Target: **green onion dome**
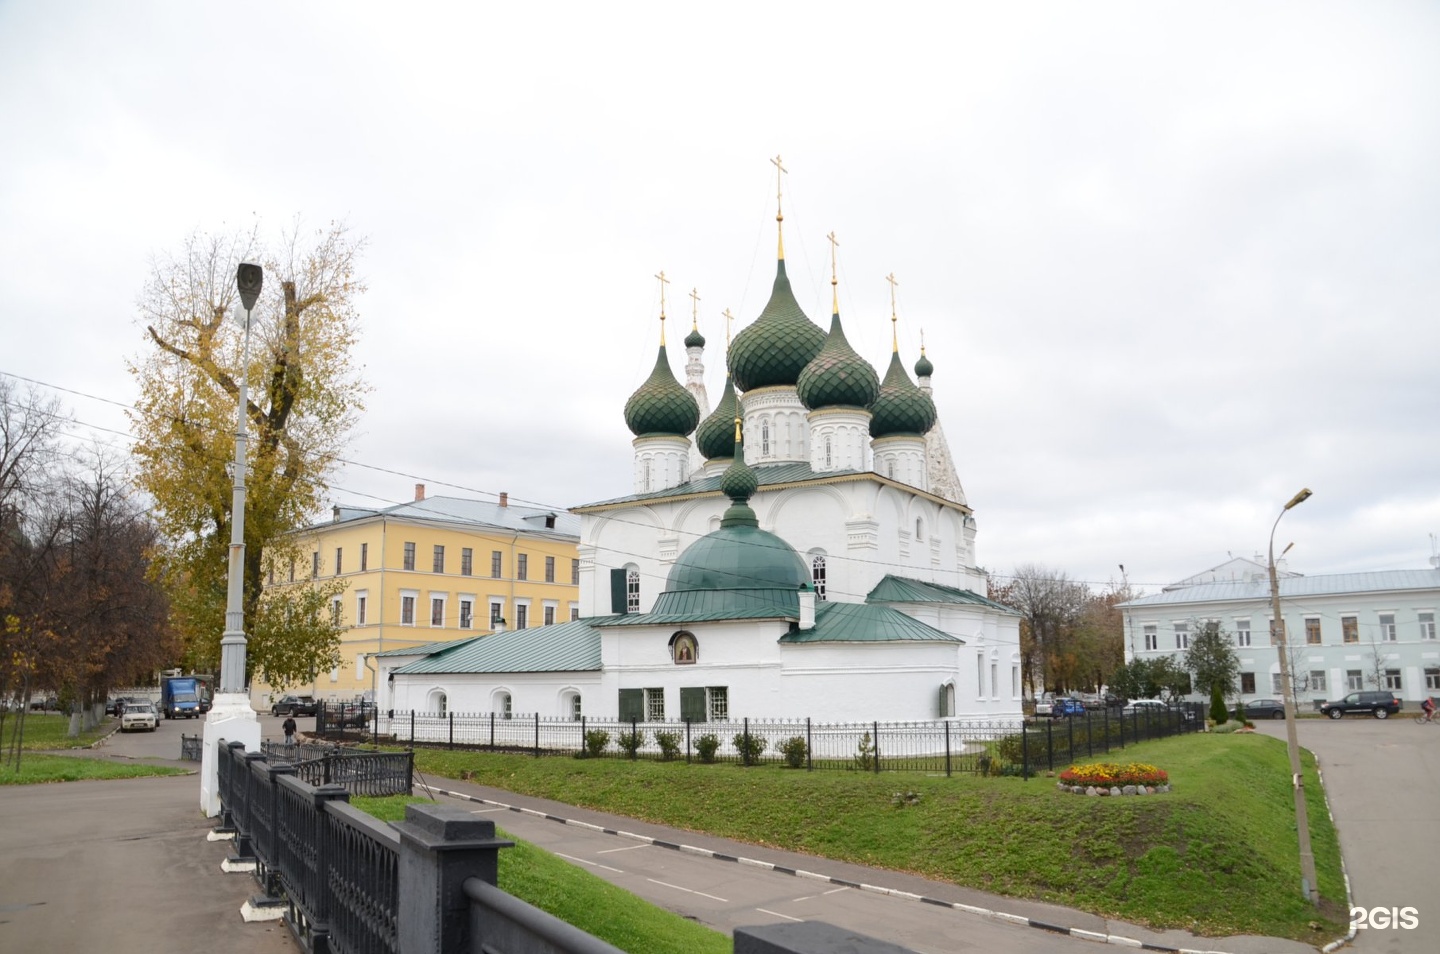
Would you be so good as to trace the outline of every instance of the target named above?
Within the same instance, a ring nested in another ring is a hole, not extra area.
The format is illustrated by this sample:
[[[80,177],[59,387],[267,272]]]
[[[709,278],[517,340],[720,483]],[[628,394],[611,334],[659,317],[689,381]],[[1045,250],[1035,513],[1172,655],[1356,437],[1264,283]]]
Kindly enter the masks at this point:
[[[667,576],[665,594],[656,604],[655,611],[659,612],[682,593],[701,591],[727,591],[730,599],[749,602],[794,603],[797,590],[810,580],[805,563],[793,548],[781,538],[756,526],[742,524],[719,528],[696,541],[679,556]]]
[[[879,394],[873,406],[869,432],[873,438],[897,435],[924,436],[932,427],[938,415],[932,398],[911,382],[900,361],[898,352],[892,352],[892,358],[885,377],[880,386]]]
[[[754,472],[744,460],[743,446],[736,441],[732,446],[735,460],[725,471],[721,479],[720,490],[732,500],[732,505],[722,517],[722,528],[736,521],[758,526],[758,522],[748,503],[758,488],[758,480]]]
[[[695,434],[696,445],[705,460],[725,459],[732,456],[734,447],[734,421],[737,415],[737,401],[732,381],[727,374],[721,397],[715,410],[700,423]]]
[[[692,331],[685,336],[684,343],[687,348],[696,347],[704,348],[706,340],[702,334],[698,331],[698,327],[692,327]]]
[[[663,343],[659,348],[656,364],[650,376],[627,400],[624,411],[627,427],[638,437],[669,435],[685,436],[694,430],[699,418],[698,404],[689,391],[678,383],[671,370]]]
[[[921,356],[914,366],[914,371],[917,377],[928,377],[933,375],[933,365],[923,351]]]
[[[825,341],[825,333],[804,314],[794,296],[786,272],[784,260],[780,259],[770,299],[757,320],[740,332],[734,339],[729,350],[728,365],[736,387],[741,392],[772,385],[794,385],[807,364],[819,353]]]
[[[844,407],[869,408],[875,401],[879,391],[879,378],[873,367],[856,352],[845,337],[838,313],[832,315],[830,331],[821,350],[805,367],[797,380],[797,391],[801,401],[810,411],[825,407]]]

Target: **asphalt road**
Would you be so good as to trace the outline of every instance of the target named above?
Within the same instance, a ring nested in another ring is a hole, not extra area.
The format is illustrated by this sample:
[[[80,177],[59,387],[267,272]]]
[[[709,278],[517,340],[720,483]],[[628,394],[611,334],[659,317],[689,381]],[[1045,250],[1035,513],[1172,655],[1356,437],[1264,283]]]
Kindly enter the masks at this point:
[[[1318,757],[1349,878],[1353,905],[1367,908],[1415,908],[1415,927],[1368,927],[1358,930],[1352,949],[1367,954],[1431,954],[1440,949],[1440,725],[1414,725],[1414,710],[1386,720],[1351,716],[1341,720],[1301,719],[1297,725],[1299,743]],[[1257,723],[1258,729],[1283,740],[1284,723]]]

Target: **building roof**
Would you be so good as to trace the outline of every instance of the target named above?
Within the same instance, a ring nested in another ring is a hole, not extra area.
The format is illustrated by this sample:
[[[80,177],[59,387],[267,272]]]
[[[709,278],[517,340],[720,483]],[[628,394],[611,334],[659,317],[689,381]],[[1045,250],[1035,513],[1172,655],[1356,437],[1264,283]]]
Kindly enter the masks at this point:
[[[395,670],[402,674],[442,673],[505,673],[583,671],[599,671],[601,667],[601,636],[594,627],[609,617],[597,617],[520,630],[513,630],[444,645],[435,654]]]
[[[460,644],[465,639],[453,639],[419,644],[368,654],[374,657],[393,657],[423,655],[429,655]]]
[[[1015,616],[1019,615],[1014,609],[970,591],[935,583],[887,574],[866,597],[866,603],[943,603],[981,606]]]
[[[1423,570],[1395,570],[1292,577],[1278,580],[1281,599],[1412,590],[1440,589],[1440,569]],[[1216,602],[1233,602],[1268,599],[1271,594],[1268,580],[1255,580],[1193,584],[1118,604],[1120,607],[1137,608]]]
[[[788,633],[779,639],[782,644],[812,643],[936,642],[963,644],[964,640],[930,626],[890,607],[868,604],[822,602],[817,604],[815,625],[811,629]]]
[[[480,528],[522,532],[559,538],[578,538],[580,533],[580,518],[571,512],[511,504],[503,507],[497,502],[445,496],[432,496],[421,500],[404,503],[385,508],[337,507],[334,520],[311,527],[316,530],[339,523],[381,516],[430,522],[443,522]],[[546,522],[553,518],[554,527],[547,527]]]

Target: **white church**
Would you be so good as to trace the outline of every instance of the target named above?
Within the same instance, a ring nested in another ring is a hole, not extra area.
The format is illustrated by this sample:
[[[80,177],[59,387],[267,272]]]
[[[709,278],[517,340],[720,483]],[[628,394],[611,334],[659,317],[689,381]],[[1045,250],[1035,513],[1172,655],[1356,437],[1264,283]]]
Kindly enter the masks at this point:
[[[694,328],[686,338],[686,385],[676,380],[666,351],[662,297],[660,345],[654,371],[624,405],[625,422],[635,436],[631,493],[571,509],[581,517],[579,620],[378,655],[381,711],[496,713],[511,716],[701,722],[767,718],[846,722],[865,720],[1019,720],[1021,700],[1018,615],[987,599],[975,552],[977,528],[939,423],[931,387],[932,365],[922,350],[911,380],[894,343],[884,378],[845,339],[832,277],[832,316],[828,333],[811,321],[797,302],[786,273],[782,234],[772,295],[759,316],[728,343],[722,398],[710,412],[704,382],[704,337]]]

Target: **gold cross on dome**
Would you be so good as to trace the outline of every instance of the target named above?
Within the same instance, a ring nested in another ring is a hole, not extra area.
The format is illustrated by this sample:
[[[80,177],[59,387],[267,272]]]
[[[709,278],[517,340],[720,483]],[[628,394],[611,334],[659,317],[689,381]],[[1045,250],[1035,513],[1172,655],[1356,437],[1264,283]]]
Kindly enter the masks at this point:
[[[896,313],[895,298],[895,288],[899,284],[892,273],[886,276],[886,281],[891,285],[890,292],[892,311],[892,349],[898,353],[898,332],[897,328],[898,320]]]
[[[669,280],[662,269],[659,273],[654,276],[660,283],[660,317],[663,323],[665,319],[665,285],[669,283]]]
[[[833,231],[826,236],[832,247],[832,286],[837,285],[836,268],[836,250],[838,247],[838,239]]]
[[[689,295],[692,299],[692,328],[698,329],[698,304],[701,299],[696,288],[693,288]]]
[[[725,320],[727,351],[731,338],[731,323],[735,318],[728,307],[722,314]]]
[[[783,218],[781,213],[782,185],[781,175],[789,172],[784,168],[781,157],[778,153],[777,156],[770,160],[776,166],[777,172],[777,220]]]

